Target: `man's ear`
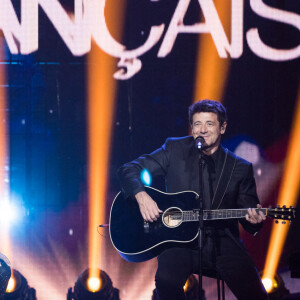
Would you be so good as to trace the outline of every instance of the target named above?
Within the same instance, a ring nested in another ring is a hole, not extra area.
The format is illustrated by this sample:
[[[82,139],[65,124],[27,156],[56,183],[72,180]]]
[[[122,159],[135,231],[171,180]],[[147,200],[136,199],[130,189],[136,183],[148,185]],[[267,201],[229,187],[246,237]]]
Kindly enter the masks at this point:
[[[223,122],[223,123],[220,128],[221,134],[224,134],[226,130],[227,124],[227,122]]]

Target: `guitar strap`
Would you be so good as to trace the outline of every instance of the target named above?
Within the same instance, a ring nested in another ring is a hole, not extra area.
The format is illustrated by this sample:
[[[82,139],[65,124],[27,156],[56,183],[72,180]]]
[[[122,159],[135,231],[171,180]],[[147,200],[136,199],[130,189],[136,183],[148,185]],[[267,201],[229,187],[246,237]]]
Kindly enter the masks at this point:
[[[229,151],[226,147],[224,150],[225,157],[221,172],[212,201],[212,209],[219,209],[231,179],[236,162],[236,157],[233,153],[229,153]]]

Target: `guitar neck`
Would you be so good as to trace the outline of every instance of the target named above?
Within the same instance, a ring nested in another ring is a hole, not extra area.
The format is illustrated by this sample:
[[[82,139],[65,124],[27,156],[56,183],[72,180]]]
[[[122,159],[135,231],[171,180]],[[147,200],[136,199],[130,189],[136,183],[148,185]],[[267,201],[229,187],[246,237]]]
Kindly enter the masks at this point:
[[[211,220],[230,219],[235,219],[244,218],[248,212],[248,209],[223,209],[219,210],[204,210],[203,213],[203,220]],[[187,222],[190,221],[197,221],[199,218],[199,210],[194,210],[196,211],[184,211],[183,214],[183,221]],[[255,208],[256,212],[262,211],[266,216],[267,214],[268,209],[264,208],[259,208],[261,209]]]

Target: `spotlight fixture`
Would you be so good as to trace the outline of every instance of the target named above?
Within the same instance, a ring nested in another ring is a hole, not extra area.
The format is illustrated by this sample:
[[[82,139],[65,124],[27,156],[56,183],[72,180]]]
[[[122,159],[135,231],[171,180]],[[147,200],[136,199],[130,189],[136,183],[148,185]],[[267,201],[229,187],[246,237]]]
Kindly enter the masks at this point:
[[[7,286],[9,280],[11,276],[11,272],[10,263],[7,257],[4,255],[0,253],[0,299],[2,299],[2,297],[5,293]]]
[[[262,282],[269,296],[269,299],[272,300],[278,300],[283,299],[283,297],[289,294],[289,291],[285,286],[284,282],[282,278],[279,274],[276,273],[274,277],[275,278],[262,278]],[[260,272],[261,277],[262,276],[262,272]]]
[[[12,275],[10,279],[9,280],[7,287],[6,292],[4,295],[3,300],[36,300],[36,292],[34,288],[30,288],[26,279],[19,271],[12,269]]]
[[[7,199],[4,199],[4,201],[1,201],[0,206],[0,222],[1,226],[6,226],[10,225],[14,223],[20,218],[21,214],[21,208],[16,205]]]
[[[119,290],[113,287],[112,282],[110,278],[107,273],[102,270],[98,270],[99,277],[95,277],[91,278],[89,277],[90,269],[85,269],[79,276],[75,283],[74,291],[70,287],[67,295],[67,300],[119,300]]]
[[[199,290],[198,286],[199,284],[197,278],[196,279],[195,275],[190,275],[188,278],[184,287],[184,290],[186,297],[187,300],[194,300],[199,299]],[[205,292],[202,288],[202,299],[206,300],[205,293]]]
[[[187,300],[198,300],[199,298],[199,294],[198,281],[195,275],[190,275],[187,280],[183,288]],[[153,292],[152,296],[152,300],[159,300],[159,298],[156,289],[154,289]],[[206,300],[205,293],[205,292],[202,288],[202,299]]]

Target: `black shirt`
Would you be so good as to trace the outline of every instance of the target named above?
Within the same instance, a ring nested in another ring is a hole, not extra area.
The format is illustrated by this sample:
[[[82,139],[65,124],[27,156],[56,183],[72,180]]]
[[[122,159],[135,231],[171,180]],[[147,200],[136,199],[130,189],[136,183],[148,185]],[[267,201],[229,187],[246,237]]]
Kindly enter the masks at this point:
[[[211,204],[214,198],[215,193],[218,181],[220,177],[222,168],[224,162],[221,161],[220,152],[220,145],[217,150],[211,155],[210,156],[203,154],[202,153],[203,171],[203,201],[204,209],[211,209]]]

